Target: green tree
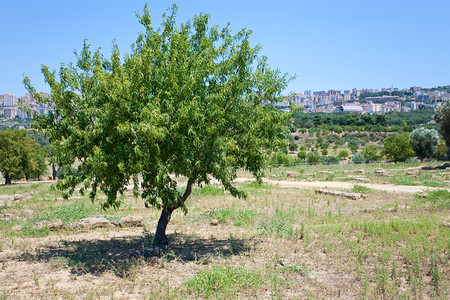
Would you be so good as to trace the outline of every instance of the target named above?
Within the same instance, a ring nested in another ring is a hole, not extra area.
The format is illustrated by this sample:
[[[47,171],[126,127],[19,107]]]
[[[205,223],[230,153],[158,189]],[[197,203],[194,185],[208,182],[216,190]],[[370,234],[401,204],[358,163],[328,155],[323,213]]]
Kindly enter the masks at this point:
[[[298,149],[298,145],[293,141],[292,140],[289,144],[289,150],[292,151],[296,151]]]
[[[320,156],[318,152],[309,152],[306,156],[306,162],[309,164],[317,164],[321,162],[321,160]]]
[[[348,150],[342,149],[344,150],[339,151],[338,155],[336,156],[342,160],[346,159],[349,157],[349,153]]]
[[[411,146],[416,153],[418,157],[422,162],[424,158],[437,158],[438,154],[438,150],[437,147],[440,141],[438,132],[434,129],[426,129],[421,127],[412,131],[409,137]]]
[[[448,150],[447,151],[447,159],[450,159],[450,99],[445,99],[440,106],[436,109],[434,117],[434,119],[438,126],[440,134],[441,134],[444,140]]]
[[[11,184],[11,179],[26,178],[39,178],[46,169],[44,154],[41,147],[31,138],[27,134],[26,130],[4,130],[0,132],[0,169],[5,179],[5,184]]]
[[[195,185],[209,184],[213,176],[234,196],[245,197],[232,183],[237,171],[228,164],[227,156],[251,172],[260,180],[267,156],[274,150],[286,146],[287,125],[290,115],[279,112],[274,106],[264,104],[284,100],[280,94],[290,80],[288,76],[270,68],[265,57],[259,56],[260,46],[250,47],[251,31],[243,29],[233,36],[229,27],[221,28],[209,25],[209,16],[202,14],[178,26],[175,19],[176,6],[163,19],[162,28],[153,29],[149,12],[146,6],[138,18],[144,29],[132,46],[132,52],[122,59],[117,46],[113,46],[111,59],[104,57],[99,50],[92,53],[86,41],[75,65],[62,65],[58,73],[43,65],[42,72],[51,89],[51,97],[43,98],[38,95],[26,77],[25,84],[35,97],[54,108],[54,112],[44,116],[34,115],[34,126],[48,136],[50,143],[58,148],[55,161],[66,170],[67,175],[58,182],[59,188],[67,188],[70,195],[77,184],[83,183],[82,191],[92,185],[90,196],[93,201],[99,188],[107,195],[104,207],[117,207],[120,203],[116,196],[125,191],[129,183],[133,181],[135,195],[140,195],[147,206],[155,206],[161,210],[154,240],[154,246],[167,245],[166,228],[174,210],[181,209],[187,213],[185,203]],[[183,190],[179,189],[180,177],[185,178]],[[76,160],[76,170],[71,170]]]
[[[298,160],[299,159],[304,161],[305,160],[307,155],[306,151],[302,151],[304,150],[300,151],[297,153]]]
[[[404,160],[415,156],[415,153],[411,146],[409,139],[409,133],[404,133],[399,135],[395,134],[390,135],[385,139],[384,143],[384,147],[382,152],[388,159],[392,159],[396,162],[400,160]]]
[[[357,151],[359,147],[359,145],[357,141],[355,140],[351,140],[348,142],[348,146],[352,153]]]
[[[376,145],[368,145],[361,150],[361,154],[362,154],[364,158],[368,159],[371,161],[376,161],[380,159],[380,155],[378,151],[378,149]]]

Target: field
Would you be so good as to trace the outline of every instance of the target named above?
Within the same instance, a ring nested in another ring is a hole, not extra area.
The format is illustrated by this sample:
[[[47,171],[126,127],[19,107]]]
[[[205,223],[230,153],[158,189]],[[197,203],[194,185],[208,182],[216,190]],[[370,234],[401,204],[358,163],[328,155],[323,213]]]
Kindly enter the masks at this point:
[[[170,246],[157,257],[146,257],[145,250],[151,245],[159,211],[145,208],[141,200],[133,197],[131,191],[121,197],[123,204],[119,210],[102,210],[101,199],[93,203],[85,196],[78,195],[63,201],[60,192],[53,190],[51,182],[17,183],[10,186],[0,186],[0,299],[167,299],[204,298],[223,299],[242,298],[273,299],[448,299],[450,292],[450,192],[450,169],[422,170],[418,164],[369,165],[301,166],[267,169],[264,185],[249,181],[250,175],[241,171],[238,185],[249,194],[247,199],[234,199],[217,185],[196,188],[188,201],[188,215],[177,210],[168,227]],[[79,225],[79,221],[88,217],[104,217],[108,223],[97,228]],[[120,220],[129,215],[143,217],[142,224],[125,224]],[[319,194],[316,189],[349,193],[342,195]]]

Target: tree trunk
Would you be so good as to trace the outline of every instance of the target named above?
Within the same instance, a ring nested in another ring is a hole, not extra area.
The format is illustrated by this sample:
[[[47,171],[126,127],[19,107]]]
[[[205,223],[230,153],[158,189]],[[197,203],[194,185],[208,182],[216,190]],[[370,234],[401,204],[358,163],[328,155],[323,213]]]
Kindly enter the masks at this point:
[[[57,171],[54,163],[52,163],[52,179],[55,180],[57,179]]]
[[[11,178],[8,173],[6,173],[4,174],[5,180],[5,185],[11,184]]]
[[[192,188],[193,180],[189,179],[187,184],[186,189],[183,195],[179,200],[178,205],[167,208],[163,208],[158,223],[155,234],[155,237],[153,243],[153,247],[159,247],[161,248],[169,244],[169,240],[166,234],[166,229],[169,222],[171,218],[172,212],[176,209],[182,206],[191,193]]]
[[[156,230],[155,237],[153,242],[153,246],[155,247],[159,247],[168,245],[169,241],[167,236],[166,235],[166,229],[169,222],[170,221],[173,210],[162,210],[158,223]]]

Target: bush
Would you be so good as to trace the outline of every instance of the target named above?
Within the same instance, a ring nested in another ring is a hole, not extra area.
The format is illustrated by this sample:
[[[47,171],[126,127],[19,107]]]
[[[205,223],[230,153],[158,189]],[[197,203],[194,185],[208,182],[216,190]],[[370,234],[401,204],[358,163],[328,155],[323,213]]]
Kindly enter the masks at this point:
[[[306,151],[299,151],[297,154],[298,159],[303,160],[305,160],[307,155]]]
[[[295,142],[291,141],[289,145],[289,150],[292,151],[296,151],[298,148],[298,146]]]
[[[357,152],[355,152],[354,154],[353,152],[352,158],[352,162],[356,164],[360,164],[364,163],[365,159],[361,153]]]
[[[282,151],[280,151],[275,153],[274,153],[270,159],[269,164],[272,165],[292,165],[295,163],[295,159]]]
[[[348,143],[348,147],[349,147],[352,153],[357,151],[359,147],[359,146],[358,142],[355,140],[350,140]]]
[[[349,156],[349,152],[346,150],[342,150],[338,153],[337,157],[341,159],[341,160],[343,159],[347,159]]]
[[[340,163],[340,159],[338,157],[332,156],[322,156],[321,159],[321,163],[324,165],[334,164],[338,164]]]
[[[310,164],[317,164],[322,161],[321,160],[320,155],[316,152],[311,152],[307,154],[306,158],[306,162]]]
[[[380,158],[380,156],[376,145],[370,145],[368,146],[367,146],[362,149],[362,154],[365,158],[370,160],[371,161],[378,161]]]

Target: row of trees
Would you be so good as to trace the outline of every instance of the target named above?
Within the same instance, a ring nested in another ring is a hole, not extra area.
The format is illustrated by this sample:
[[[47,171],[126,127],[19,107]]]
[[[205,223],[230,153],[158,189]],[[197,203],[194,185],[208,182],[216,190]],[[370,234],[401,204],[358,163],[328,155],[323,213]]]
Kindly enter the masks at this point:
[[[408,131],[412,131],[415,126],[424,125],[433,119],[434,109],[423,109],[410,112],[391,112],[384,114],[377,114],[371,115],[367,114],[345,113],[340,112],[332,113],[304,113],[300,111],[295,113],[294,116],[293,129],[300,128],[314,128],[314,127],[333,131],[337,130],[342,132],[342,128],[346,131],[368,130],[369,131],[391,131],[393,125],[401,126],[400,131],[407,125],[409,124]]]

